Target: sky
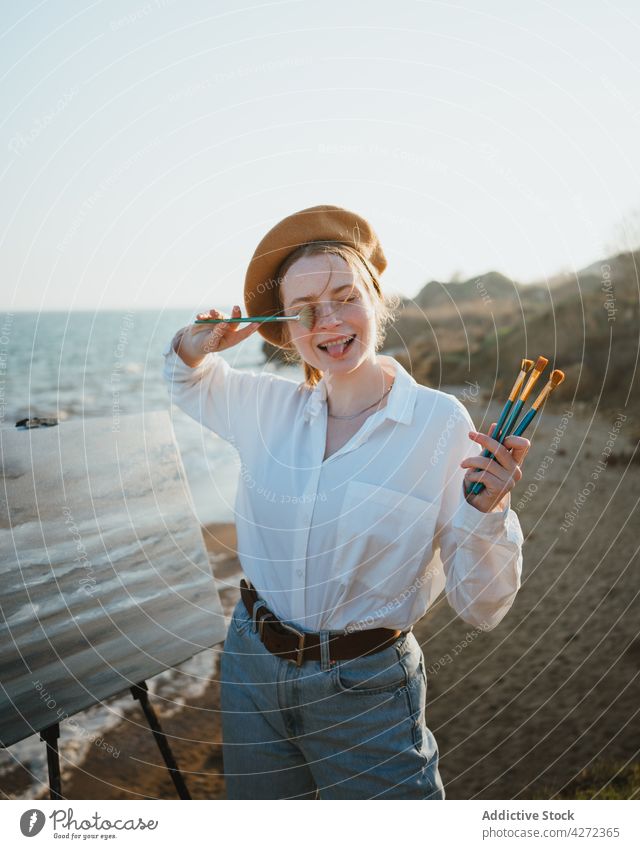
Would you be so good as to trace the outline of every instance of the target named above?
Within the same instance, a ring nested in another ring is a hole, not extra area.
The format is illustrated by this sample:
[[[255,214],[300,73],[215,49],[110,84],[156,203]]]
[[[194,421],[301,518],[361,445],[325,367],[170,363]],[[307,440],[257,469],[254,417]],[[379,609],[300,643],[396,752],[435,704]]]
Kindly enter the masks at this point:
[[[625,238],[624,226],[640,209],[640,52],[640,6],[632,0],[593,0],[432,2],[428,0],[340,0],[264,2],[178,0],[58,2],[3,4],[0,32],[0,254],[3,281],[0,310],[207,309],[242,302],[244,274],[257,243],[275,223],[294,212],[323,202],[349,208],[368,218],[378,234],[390,265],[382,278],[387,291],[413,298],[430,279],[470,278],[493,269],[524,283],[579,269],[614,251],[637,247],[636,232]]]

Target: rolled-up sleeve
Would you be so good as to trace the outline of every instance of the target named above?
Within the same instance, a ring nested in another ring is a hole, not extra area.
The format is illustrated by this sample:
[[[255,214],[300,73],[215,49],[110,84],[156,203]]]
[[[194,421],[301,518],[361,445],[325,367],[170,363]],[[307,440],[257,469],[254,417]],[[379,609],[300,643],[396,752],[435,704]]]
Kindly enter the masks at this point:
[[[458,403],[452,435],[443,494],[439,533],[442,561],[446,578],[445,591],[449,604],[464,621],[487,630],[496,627],[508,612],[521,585],[523,537],[518,517],[509,505],[503,512],[484,513],[467,502],[464,496],[464,469],[459,466],[464,458],[479,454],[478,445],[469,439],[468,432],[475,429],[472,420],[464,407]]]
[[[256,410],[260,384],[270,375],[257,375],[252,372],[234,369],[219,353],[209,353],[198,366],[191,368],[175,353],[174,344],[181,331],[165,346],[163,352],[164,360],[163,377],[168,389],[170,400],[192,418],[222,438],[240,448],[245,430],[247,438],[254,438],[255,428],[250,425],[252,411]]]

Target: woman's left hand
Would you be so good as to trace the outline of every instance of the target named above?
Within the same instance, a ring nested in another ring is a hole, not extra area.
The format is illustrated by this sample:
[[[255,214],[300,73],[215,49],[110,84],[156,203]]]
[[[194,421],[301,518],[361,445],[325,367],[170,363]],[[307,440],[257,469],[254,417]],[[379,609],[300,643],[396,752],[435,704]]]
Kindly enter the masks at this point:
[[[522,477],[521,467],[530,447],[530,441],[524,437],[507,436],[502,444],[488,435],[471,431],[468,436],[484,449],[488,449],[494,456],[493,458],[480,456],[471,457],[462,461],[461,466],[468,469],[464,478],[465,496],[468,502],[482,512],[501,511],[507,508],[508,495],[515,485]],[[481,481],[485,488],[478,495],[468,495],[468,490],[475,481]],[[493,432],[496,423],[492,423],[489,433]]]

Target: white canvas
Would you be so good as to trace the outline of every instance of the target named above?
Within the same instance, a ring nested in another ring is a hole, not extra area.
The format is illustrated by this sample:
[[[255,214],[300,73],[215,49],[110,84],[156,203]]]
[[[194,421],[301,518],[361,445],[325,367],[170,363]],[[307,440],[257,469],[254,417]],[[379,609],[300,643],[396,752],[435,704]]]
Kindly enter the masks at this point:
[[[1,490],[0,497],[0,742],[4,747],[181,662],[225,639],[225,620],[167,411],[119,417],[116,426],[111,418],[91,419],[26,431],[8,427],[0,431]]]

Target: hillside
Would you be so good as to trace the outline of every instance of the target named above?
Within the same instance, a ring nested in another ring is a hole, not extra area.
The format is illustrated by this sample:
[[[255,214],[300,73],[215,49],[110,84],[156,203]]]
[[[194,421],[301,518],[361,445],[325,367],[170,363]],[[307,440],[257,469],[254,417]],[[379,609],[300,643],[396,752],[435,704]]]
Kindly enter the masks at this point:
[[[567,381],[558,393],[557,400],[597,401],[599,406],[638,408],[637,392],[640,319],[638,296],[638,273],[640,269],[640,251],[611,257],[548,286],[544,284],[517,284],[499,275],[490,274],[460,283],[428,283],[413,301],[405,300],[394,327],[388,333],[385,349],[393,352],[420,383],[435,385],[477,381],[488,391],[504,392],[511,385],[521,357],[549,356],[553,365],[567,371]]]

